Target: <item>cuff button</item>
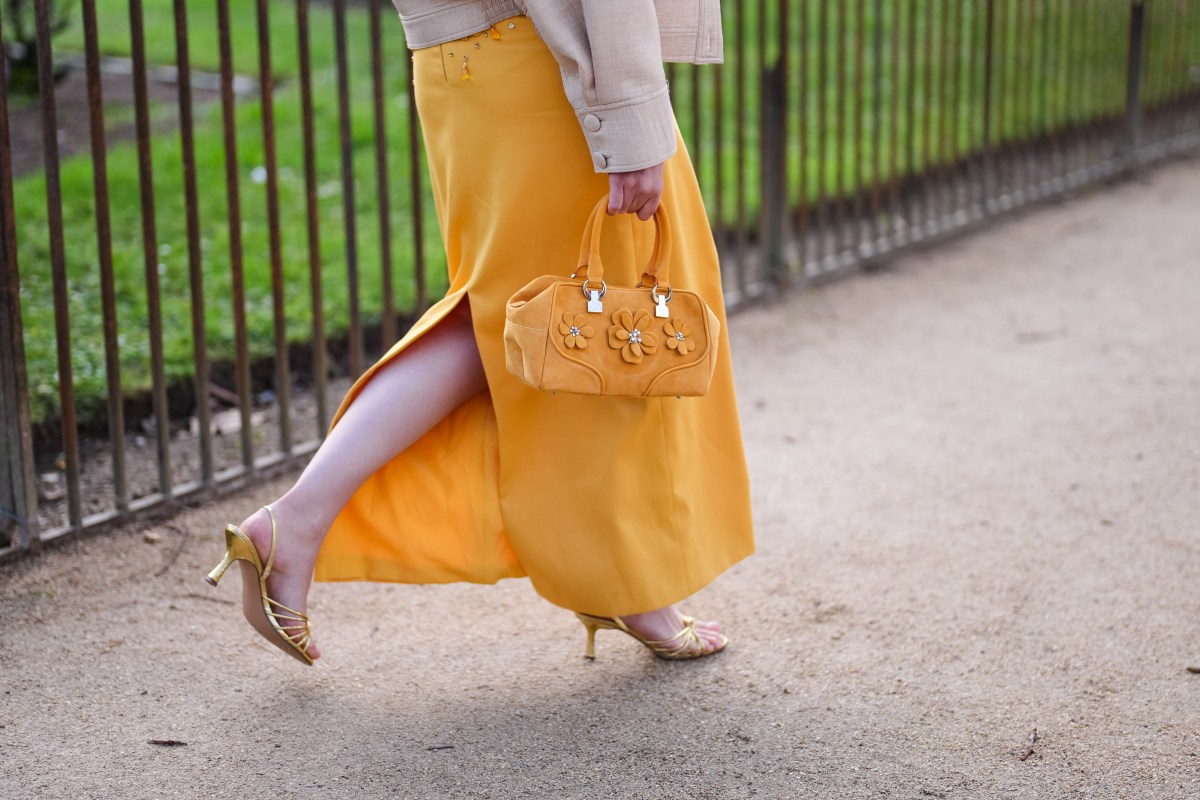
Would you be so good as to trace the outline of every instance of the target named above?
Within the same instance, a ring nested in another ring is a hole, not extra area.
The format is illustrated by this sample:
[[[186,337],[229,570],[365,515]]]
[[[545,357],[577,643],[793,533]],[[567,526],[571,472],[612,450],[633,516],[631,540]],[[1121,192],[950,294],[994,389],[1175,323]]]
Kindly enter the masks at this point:
[[[598,151],[592,152],[593,163],[597,169],[602,169],[606,167],[609,159],[603,154]]]
[[[586,114],[582,121],[585,129],[590,132],[598,132],[601,128],[601,121],[595,114]]]

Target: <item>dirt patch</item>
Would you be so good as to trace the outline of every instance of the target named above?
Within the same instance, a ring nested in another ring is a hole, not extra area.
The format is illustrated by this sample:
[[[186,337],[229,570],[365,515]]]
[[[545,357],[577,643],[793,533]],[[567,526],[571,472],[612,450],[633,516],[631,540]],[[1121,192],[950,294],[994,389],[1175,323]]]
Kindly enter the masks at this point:
[[[64,160],[80,152],[91,152],[91,128],[86,71],[82,57],[65,56],[56,60],[69,68],[65,78],[54,87],[59,159]],[[128,59],[105,58],[101,61],[100,86],[106,117],[105,134],[107,146],[136,138],[134,107],[135,100],[131,63]],[[11,96],[9,118],[12,158],[15,178],[44,169],[42,106],[37,98]],[[173,68],[155,67],[148,72],[147,93],[154,133],[160,135],[174,129],[178,123],[179,88]],[[197,113],[201,106],[220,99],[219,86],[212,75],[196,74],[192,82],[193,107]],[[252,93],[258,84],[240,76],[235,85],[239,94]]]

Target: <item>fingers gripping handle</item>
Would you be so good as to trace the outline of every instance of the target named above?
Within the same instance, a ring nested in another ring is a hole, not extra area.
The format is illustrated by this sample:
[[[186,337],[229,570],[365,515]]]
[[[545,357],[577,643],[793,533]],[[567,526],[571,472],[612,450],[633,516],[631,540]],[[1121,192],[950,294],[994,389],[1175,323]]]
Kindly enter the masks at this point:
[[[607,194],[597,204],[591,213],[585,226],[581,243],[579,265],[572,277],[583,277],[593,284],[599,284],[603,279],[603,266],[600,255],[600,246],[603,221],[607,214],[608,198]],[[639,284],[660,285],[665,289],[669,287],[669,266],[672,250],[672,237],[664,206],[661,201],[653,217],[655,228],[654,248]]]

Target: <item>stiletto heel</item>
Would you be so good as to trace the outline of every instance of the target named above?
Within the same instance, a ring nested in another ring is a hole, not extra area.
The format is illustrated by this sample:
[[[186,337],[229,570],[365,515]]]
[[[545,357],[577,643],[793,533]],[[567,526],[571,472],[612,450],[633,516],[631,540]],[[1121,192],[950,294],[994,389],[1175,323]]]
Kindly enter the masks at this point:
[[[585,650],[585,658],[595,660],[594,645],[595,633],[599,628],[617,630],[627,634],[649,649],[656,656],[665,660],[688,660],[714,654],[726,648],[729,641],[722,633],[719,645],[712,650],[705,650],[695,627],[695,618],[683,615],[684,627],[674,635],[664,640],[649,640],[632,630],[618,617],[602,617],[576,612],[577,617],[587,630],[588,638]]]
[[[584,657],[591,660],[595,660],[595,652],[594,648],[595,634],[598,626],[592,623],[580,616],[580,620],[584,625],[587,631],[588,636],[585,651]]]
[[[230,524],[225,528],[226,550],[222,560],[204,579],[215,587],[231,564],[236,561],[242,561],[243,607],[247,619],[260,634],[288,654],[309,665],[314,661],[307,651],[311,638],[311,627],[308,617],[303,613],[284,606],[267,595],[266,579],[270,574],[274,559],[277,537],[277,524],[274,510],[269,506],[264,506],[271,520],[272,537],[265,567],[251,539],[237,526]]]

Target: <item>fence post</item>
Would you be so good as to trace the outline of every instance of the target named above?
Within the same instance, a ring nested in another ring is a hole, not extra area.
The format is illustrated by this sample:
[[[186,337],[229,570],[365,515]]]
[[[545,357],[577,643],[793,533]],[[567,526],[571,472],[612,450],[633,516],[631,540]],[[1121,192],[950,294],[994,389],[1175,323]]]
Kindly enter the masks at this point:
[[[10,245],[12,203],[7,201],[3,206],[4,245],[0,248],[0,549],[11,547],[21,550],[30,548],[34,543],[32,523],[36,505],[30,421],[18,291],[19,282],[15,266],[10,257],[15,248]],[[7,161],[8,155],[6,151],[1,160]],[[5,163],[3,168],[6,173],[9,165]]]
[[[5,65],[4,58],[0,55],[0,548],[27,549],[36,545],[32,521],[36,512],[36,506],[31,429],[20,310],[19,279],[16,251],[12,166],[8,120]]]
[[[1131,171],[1137,168],[1142,125],[1142,107],[1141,98],[1145,43],[1145,3],[1141,0],[1134,0],[1131,4],[1126,96],[1126,126],[1124,148],[1125,171]]]
[[[761,78],[762,96],[761,124],[762,138],[761,175],[761,232],[760,243],[767,279],[774,288],[781,289],[786,285],[789,275],[785,250],[785,227],[790,212],[787,193],[787,98],[788,0],[778,0],[780,45],[776,60],[770,67],[764,67]],[[760,26],[767,24],[764,18],[759,21]]]

